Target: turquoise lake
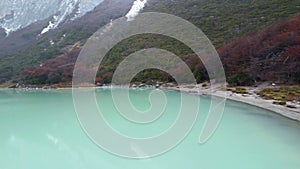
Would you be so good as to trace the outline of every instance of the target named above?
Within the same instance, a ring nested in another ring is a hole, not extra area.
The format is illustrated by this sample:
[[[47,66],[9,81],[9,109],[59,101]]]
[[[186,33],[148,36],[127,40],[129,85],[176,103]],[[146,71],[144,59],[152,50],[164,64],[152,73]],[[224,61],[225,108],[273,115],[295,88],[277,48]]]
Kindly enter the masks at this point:
[[[198,138],[209,109],[210,97],[190,94],[183,94],[192,99],[200,96],[200,113],[196,122],[190,133],[183,141],[170,151],[155,157],[147,159],[130,159],[116,156],[102,149],[92,141],[82,129],[76,115],[72,97],[72,90],[67,89],[59,90],[33,90],[29,91],[21,90],[11,90],[1,89],[0,94],[0,169],[203,169],[300,169],[300,124],[266,110],[237,102],[227,100],[223,117],[214,135],[204,144],[198,144]],[[168,101],[164,114],[156,121],[148,125],[132,123],[120,116],[114,107],[110,89],[96,89],[96,97],[100,108],[105,118],[114,129],[126,135],[140,137],[148,137],[164,132],[176,120],[180,103],[180,93],[173,91],[164,91]],[[150,89],[142,90],[130,90],[130,96],[132,103],[137,109],[146,110],[150,106],[148,95],[151,91]]]

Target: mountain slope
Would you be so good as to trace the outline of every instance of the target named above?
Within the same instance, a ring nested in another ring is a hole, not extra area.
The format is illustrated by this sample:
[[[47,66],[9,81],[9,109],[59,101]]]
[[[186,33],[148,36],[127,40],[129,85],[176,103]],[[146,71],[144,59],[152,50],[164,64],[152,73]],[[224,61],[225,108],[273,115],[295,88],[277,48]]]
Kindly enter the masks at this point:
[[[101,0],[93,0],[90,2],[97,1],[102,2],[101,4],[97,6],[90,12],[77,14],[75,18],[72,14],[62,16],[60,17],[55,15],[51,16],[43,20],[39,20],[35,21],[27,18],[28,21],[24,24],[24,27],[22,27],[16,31],[11,33],[7,36],[2,32],[0,35],[0,58],[6,56],[15,55],[31,46],[35,45],[45,37],[52,39],[60,30],[65,29],[72,29],[72,26],[79,27],[85,27],[89,34],[93,33],[96,30],[108,22],[114,17],[119,17],[124,15],[129,9],[133,1],[134,0],[127,0],[123,1],[119,0],[107,0],[103,2]],[[46,34],[41,34],[50,24],[54,25],[52,27],[57,29],[50,29],[49,32],[43,32]],[[71,2],[78,1],[78,5],[82,4],[77,0],[68,0]],[[13,23],[22,25],[22,22],[15,21]],[[55,16],[57,21],[53,21],[53,16]],[[74,7],[70,9],[76,10],[77,8]],[[29,23],[34,22],[27,26],[25,26]],[[82,3],[86,1],[88,0],[83,0]],[[104,16],[109,19],[103,18]],[[93,29],[89,29],[92,27],[93,25]],[[88,39],[88,36],[84,37]],[[0,18],[0,23],[2,23],[1,20]],[[81,15],[86,14],[83,16]]]
[[[273,25],[258,32],[250,33],[245,36],[238,38],[231,42],[223,45],[218,51],[224,66],[228,80],[232,85],[253,85],[255,81],[266,81],[289,84],[300,83],[300,15],[293,18]],[[77,45],[67,54],[48,61],[42,67],[38,66],[30,69],[25,69],[22,73],[23,80],[30,84],[52,83],[61,82],[67,82],[71,81],[73,67],[81,46]],[[181,58],[189,65],[197,80],[202,81],[208,80],[208,76],[204,66],[196,55],[188,55]],[[111,61],[108,56],[106,63],[102,64],[102,68],[108,67],[107,71],[101,72],[97,81],[104,83],[109,83],[113,71],[121,59]],[[156,80],[173,80],[170,76],[164,73],[156,71],[151,71],[151,73],[141,72],[135,80],[142,81],[148,80],[150,78]],[[111,57],[115,58],[114,55],[114,51],[111,51]],[[125,41],[123,45],[128,46],[129,42]],[[121,44],[117,46],[120,48],[125,47]],[[147,43],[151,43],[151,39],[147,39]],[[115,51],[117,54],[121,51]],[[138,44],[132,44],[135,46]]]
[[[0,27],[5,30],[6,34],[8,35],[13,32],[17,31],[18,29],[26,27],[35,22],[44,20],[50,17],[49,24],[39,33],[46,33],[49,29],[57,27],[61,23],[67,20],[73,20],[77,18],[82,16],[88,12],[93,10],[93,8],[100,4],[104,0],[63,0],[65,1],[57,0],[44,1],[38,0],[26,0],[28,1],[18,0],[13,1],[5,0],[0,1]]]
[[[209,38],[216,47],[217,48],[221,47],[223,43],[229,42],[235,38],[243,35],[249,32],[257,31],[270,25],[293,16],[300,11],[300,1],[290,0],[282,1],[284,0],[228,0],[224,1],[220,0],[150,0],[144,11],[149,11],[162,12],[177,15],[191,22],[201,29]]]
[[[28,67],[37,66],[48,60],[56,57],[64,53],[66,47],[71,46],[79,41],[83,44],[87,38],[91,36],[96,30],[107,23],[112,19],[118,18],[125,15],[131,7],[133,0],[106,0],[94,9],[93,11],[88,13],[82,17],[70,22],[65,23],[57,28],[41,36],[37,36],[43,29],[43,21],[35,23],[12,34],[5,39],[5,41],[0,42],[0,83],[8,80],[17,78],[17,76],[22,69]]]
[[[210,38],[214,45],[218,48],[236,38],[251,32],[257,31],[279,21],[294,16],[300,9],[299,4],[295,1],[283,1],[279,0],[269,1],[262,0],[250,1],[231,0],[227,1],[209,0],[149,0],[144,11],[164,12],[176,15],[184,18],[190,21],[200,28]],[[62,27],[49,33],[45,36],[40,38],[37,43],[18,54],[0,56],[0,81],[8,81],[10,76],[17,80],[19,72],[25,68],[28,70],[34,70],[42,64],[47,66],[47,60],[55,58],[59,59],[62,55],[69,56],[69,50],[74,44],[79,43],[81,47],[87,38],[102,25],[119,16],[124,16],[131,6],[133,1],[109,0],[106,6],[102,4],[102,10],[106,10],[111,11],[108,13],[96,9],[75,22],[65,24],[69,26]],[[114,69],[122,59],[129,54],[145,47],[156,47],[169,50],[188,60],[192,53],[189,49],[182,44],[174,40],[164,37],[160,37],[148,35],[134,37],[124,41],[114,48],[105,59],[102,69],[99,70],[99,77],[108,81]],[[198,80],[206,80],[205,73],[202,73]],[[93,20],[100,15],[104,15],[102,19]],[[114,7],[110,4],[116,1],[120,1],[115,3]],[[55,42],[52,47],[49,42]],[[194,73],[197,73],[198,66]],[[231,72],[231,75],[237,72]],[[156,77],[159,74],[154,73]],[[122,3],[122,6],[117,4]],[[159,76],[164,76],[160,73]],[[29,38],[33,37],[28,35]]]

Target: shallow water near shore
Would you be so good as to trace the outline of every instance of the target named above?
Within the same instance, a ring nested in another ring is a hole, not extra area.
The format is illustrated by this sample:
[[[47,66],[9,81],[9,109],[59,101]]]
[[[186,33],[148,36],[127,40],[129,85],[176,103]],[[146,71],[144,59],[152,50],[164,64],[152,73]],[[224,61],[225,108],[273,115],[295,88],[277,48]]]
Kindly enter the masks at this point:
[[[221,123],[213,136],[204,144],[199,144],[198,139],[210,105],[210,97],[182,93],[188,97],[193,98],[200,97],[200,113],[196,122],[190,133],[180,144],[170,151],[156,157],[142,160],[129,159],[116,156],[101,149],[89,139],[79,124],[72,100],[72,91],[68,89],[43,91],[39,90],[28,91],[22,90],[2,90],[0,92],[0,169],[7,169],[64,169],[68,168],[75,169],[130,169],[134,168],[153,169],[194,169],[198,168],[211,169],[264,169],[268,168],[277,169],[299,169],[300,163],[300,124],[266,110],[234,101],[227,101],[224,114]],[[96,96],[99,108],[110,125],[116,130],[125,135],[136,137],[148,137],[159,134],[168,129],[175,121],[180,109],[180,93],[175,91],[164,91],[168,101],[163,115],[155,121],[147,125],[136,124],[124,119],[114,107],[110,89],[96,89]],[[149,109],[148,95],[153,91],[149,89],[143,90],[130,90],[130,97],[133,105],[140,110],[145,110]]]

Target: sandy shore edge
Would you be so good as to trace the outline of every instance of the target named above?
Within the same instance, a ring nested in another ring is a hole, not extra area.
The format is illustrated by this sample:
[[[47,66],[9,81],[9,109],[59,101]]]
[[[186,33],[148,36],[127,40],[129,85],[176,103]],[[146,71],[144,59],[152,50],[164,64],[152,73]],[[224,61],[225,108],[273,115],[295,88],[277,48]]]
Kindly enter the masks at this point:
[[[179,91],[181,92],[194,93],[201,95],[210,95],[223,98],[227,98],[227,99],[235,101],[240,102],[254,106],[265,109],[280,115],[287,118],[298,121],[300,122],[300,107],[294,109],[283,106],[273,104],[273,100],[266,100],[262,98],[254,93],[252,93],[249,95],[244,95],[233,93],[229,91],[217,90],[203,89],[199,88],[173,87],[166,87],[162,89],[165,89]]]

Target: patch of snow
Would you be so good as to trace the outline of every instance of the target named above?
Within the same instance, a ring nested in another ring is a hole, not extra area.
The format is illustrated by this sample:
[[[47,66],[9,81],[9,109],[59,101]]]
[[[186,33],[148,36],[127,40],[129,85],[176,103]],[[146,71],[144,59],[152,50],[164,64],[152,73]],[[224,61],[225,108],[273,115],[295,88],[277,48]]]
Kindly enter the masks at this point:
[[[69,14],[71,14],[76,7],[76,6],[79,2],[79,0],[76,0],[72,1],[62,1],[62,2],[59,7],[58,11],[59,11],[63,12],[57,16],[53,16],[53,20],[49,22],[48,26],[41,31],[43,32],[39,33],[42,35],[48,32],[49,30],[57,28],[59,25],[61,23],[66,19]]]
[[[55,44],[53,40],[49,40],[51,41],[49,42],[52,47],[54,44]]]
[[[7,27],[5,26],[1,27],[5,30],[6,36],[9,36],[10,33],[16,31],[14,29],[9,27],[8,25]],[[20,25],[16,27],[16,29],[20,29],[21,27],[21,25]]]
[[[56,26],[55,22],[57,22],[57,18],[55,15],[53,18],[54,21],[49,21],[49,22],[48,26],[43,29],[40,34],[41,34],[41,35],[46,33],[51,29],[57,28],[56,27]]]
[[[14,30],[7,28],[3,27],[4,31],[5,29],[6,36],[7,36]]]
[[[130,21],[134,20],[135,17],[142,11],[145,6],[147,2],[147,0],[136,0],[128,13],[126,15],[128,21]]]

